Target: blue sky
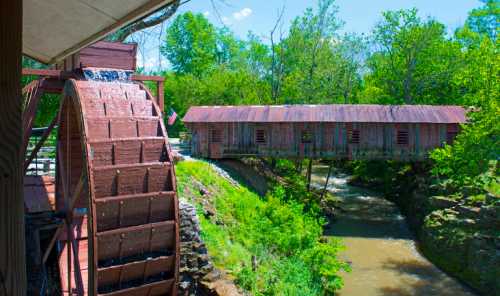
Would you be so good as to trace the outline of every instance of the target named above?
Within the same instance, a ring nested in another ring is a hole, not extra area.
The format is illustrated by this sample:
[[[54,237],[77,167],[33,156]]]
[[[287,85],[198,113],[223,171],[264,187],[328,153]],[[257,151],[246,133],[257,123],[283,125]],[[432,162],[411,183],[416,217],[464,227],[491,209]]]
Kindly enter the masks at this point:
[[[182,7],[181,11],[189,11],[205,13],[212,22],[221,25],[220,17],[239,37],[245,37],[249,29],[259,35],[267,36],[273,26],[280,8],[285,6],[285,24],[289,24],[292,19],[301,14],[308,7],[314,7],[318,1],[284,0],[213,0],[217,9],[213,8],[212,1],[206,0],[191,0]],[[458,28],[466,19],[468,11],[480,5],[480,1],[474,0],[347,0],[336,0],[339,11],[339,18],[345,21],[345,25],[342,31],[349,32],[368,33],[379,19],[383,11],[410,8],[414,7],[418,8],[421,16],[432,16],[452,29]]]
[[[227,25],[239,38],[245,38],[248,32],[251,31],[266,40],[276,20],[279,10],[285,6],[284,20],[285,30],[290,22],[297,16],[301,15],[307,7],[316,7],[317,0],[195,0],[191,0],[180,8],[179,13],[190,11],[205,14],[209,20],[218,26]],[[345,23],[342,32],[369,33],[373,27],[380,18],[383,11],[411,8],[415,7],[419,10],[419,14],[424,17],[430,16],[444,24],[452,31],[463,24],[470,10],[482,4],[477,0],[342,0],[336,0],[339,11],[338,15]],[[139,63],[145,62],[147,69],[155,70],[153,66],[158,64],[158,42],[151,42],[149,48],[144,49],[144,58],[139,57]]]

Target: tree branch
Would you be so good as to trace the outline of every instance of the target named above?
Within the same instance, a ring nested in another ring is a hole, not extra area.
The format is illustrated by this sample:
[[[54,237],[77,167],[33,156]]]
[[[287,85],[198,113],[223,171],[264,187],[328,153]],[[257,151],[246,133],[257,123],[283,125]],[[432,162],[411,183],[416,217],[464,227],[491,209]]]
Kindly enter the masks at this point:
[[[190,1],[190,0],[185,1],[181,3],[181,0],[175,0],[167,6],[163,8],[158,11],[158,15],[151,17],[147,17],[143,19],[133,23],[118,31],[114,34],[111,38],[115,41],[123,42],[127,37],[136,32],[143,30],[147,28],[153,27],[167,20],[175,14],[180,5]]]

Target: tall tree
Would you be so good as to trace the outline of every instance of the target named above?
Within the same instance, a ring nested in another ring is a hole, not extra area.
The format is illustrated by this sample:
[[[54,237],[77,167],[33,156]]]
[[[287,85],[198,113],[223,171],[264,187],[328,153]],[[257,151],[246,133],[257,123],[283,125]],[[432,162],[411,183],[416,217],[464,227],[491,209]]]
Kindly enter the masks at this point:
[[[199,76],[215,66],[217,59],[217,33],[215,27],[201,14],[195,14],[188,12],[176,17],[173,22],[167,30],[166,35],[166,43],[161,49],[162,53],[166,56],[172,65],[172,68],[178,73],[192,73]]]
[[[367,53],[366,39],[364,36],[360,36],[353,34],[346,34],[335,44],[334,49],[335,53],[338,55],[336,68],[338,69],[335,73],[336,77],[332,78],[337,80],[337,88],[343,98],[343,102],[347,104],[350,103],[355,103],[356,96],[361,87],[362,81],[362,72]]]
[[[496,41],[497,35],[499,30],[500,18],[500,0],[480,0],[483,4],[483,6],[472,10],[467,18],[466,25],[474,31],[478,33],[487,35],[491,40]]]
[[[311,8],[306,9],[304,15],[295,19],[292,23],[290,30],[289,36],[283,41],[285,53],[284,57],[287,77],[285,78],[287,91],[284,93],[293,101],[300,100],[308,103],[312,103],[317,100],[326,100],[324,91],[329,85],[328,81],[323,74],[326,65],[325,61],[332,57],[331,46],[338,36],[337,32],[342,25],[342,23],[337,16],[338,9],[334,0],[320,0],[316,11]]]
[[[483,34],[472,31],[467,25],[457,31],[455,35],[456,40],[461,44],[462,60],[465,65],[454,77],[453,82],[459,90],[459,94],[463,105],[476,106],[486,106],[490,100],[497,100],[500,95],[500,76],[498,70],[500,67],[500,60],[499,49],[495,41],[489,38],[489,34]]]
[[[368,65],[371,71],[367,78],[369,82],[378,86],[388,99],[387,103],[403,103],[407,104],[424,103],[448,103],[447,99],[453,96],[451,81],[455,71],[460,67],[460,49],[458,44],[446,38],[445,26],[432,19],[422,20],[417,14],[417,9],[390,11],[383,13],[383,20],[378,23],[372,33],[377,50],[368,60]]]

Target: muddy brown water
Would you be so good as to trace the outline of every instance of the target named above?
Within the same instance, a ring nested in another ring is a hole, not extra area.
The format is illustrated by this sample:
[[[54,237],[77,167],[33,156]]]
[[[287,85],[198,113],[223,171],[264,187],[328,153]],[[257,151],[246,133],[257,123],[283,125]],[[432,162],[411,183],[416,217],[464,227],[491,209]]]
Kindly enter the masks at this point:
[[[441,295],[448,296],[477,295],[453,278],[441,271],[418,252],[414,238],[396,205],[382,198],[380,194],[364,189],[348,185],[349,176],[335,172],[330,179],[328,190],[342,201],[341,210],[336,212],[336,219],[325,228],[325,234],[341,238],[346,248],[341,254],[341,259],[350,262],[352,270],[350,273],[341,273],[344,280],[344,286],[339,294],[343,296],[372,295],[406,296],[413,295]],[[323,188],[325,182],[328,168],[320,165],[313,167],[312,182],[314,186]]]

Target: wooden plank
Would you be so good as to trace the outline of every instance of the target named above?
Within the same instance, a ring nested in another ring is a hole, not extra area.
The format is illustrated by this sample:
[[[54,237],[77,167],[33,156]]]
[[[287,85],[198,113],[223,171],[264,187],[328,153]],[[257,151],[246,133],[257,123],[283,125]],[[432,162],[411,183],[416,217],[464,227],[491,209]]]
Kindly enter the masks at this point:
[[[53,177],[47,176],[24,176],[24,202],[28,213],[44,212],[55,211],[55,181]]]
[[[70,277],[71,279],[71,288],[74,292],[77,288],[77,284],[79,281],[83,285],[83,289],[86,293],[79,294],[73,293],[73,295],[79,295],[83,296],[88,294],[88,271],[89,273],[88,264],[88,241],[85,239],[81,240],[77,240],[70,249],[70,253],[74,255],[77,252],[78,256],[72,256],[78,258],[78,264],[75,259],[71,263],[71,272],[72,273],[68,274],[68,262],[66,261],[68,254],[68,245],[64,244],[60,253],[59,259],[59,270],[61,281],[61,287],[63,295],[69,295],[67,278]]]
[[[0,290],[2,295],[17,296],[25,295],[27,282],[26,277],[25,235],[23,193],[23,172],[22,168],[23,158],[21,154],[22,144],[22,101],[20,84],[21,78],[22,44],[23,1],[0,1],[0,107],[0,156],[0,206]]]
[[[81,50],[76,54],[72,55],[78,57],[79,61],[78,65],[74,65],[83,68],[88,67],[113,68],[117,69],[132,70],[136,70],[136,52],[137,44],[129,44],[117,42],[110,42],[100,41]]]
[[[144,75],[143,75],[136,74],[132,75],[132,80],[137,81],[151,81],[162,82],[166,79],[162,76],[158,76]]]
[[[60,116],[56,115],[48,127],[44,132],[42,136],[38,142],[28,158],[24,163],[24,171],[25,173],[29,165],[33,160],[36,156],[38,152],[43,145],[55,126],[58,122]]]
[[[174,205],[174,192],[161,192],[157,193],[151,193],[131,195],[125,195],[114,197],[103,198],[96,201],[96,208],[98,227],[98,231],[103,231],[115,229],[119,227],[126,227],[171,220],[175,220]]]
[[[164,108],[164,81],[162,80],[157,82],[157,95],[158,105],[162,113],[166,112],[165,111]]]

